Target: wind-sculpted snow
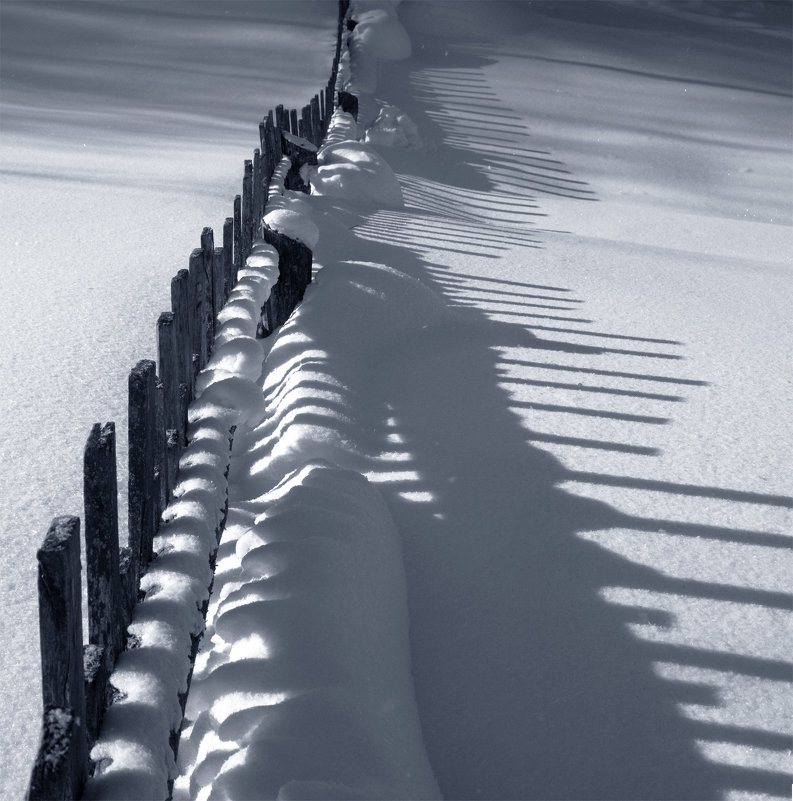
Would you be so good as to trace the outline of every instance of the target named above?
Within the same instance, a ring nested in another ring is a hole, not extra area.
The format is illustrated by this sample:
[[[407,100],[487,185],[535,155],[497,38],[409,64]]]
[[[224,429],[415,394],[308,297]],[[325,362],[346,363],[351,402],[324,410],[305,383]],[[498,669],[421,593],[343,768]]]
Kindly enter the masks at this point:
[[[200,710],[185,736],[179,759],[191,778],[178,782],[176,798],[427,798],[438,793],[423,750],[412,690],[404,575],[397,531],[379,493],[359,474],[322,462],[302,460],[304,464],[255,501],[236,505],[221,550],[207,636],[213,649],[202,654],[193,679],[189,708]]]
[[[190,443],[180,461],[179,477],[172,502],[163,513],[163,523],[153,544],[156,558],[140,582],[146,599],[136,605],[129,631],[131,643],[119,659],[110,680],[118,696],[106,714],[100,736],[91,753],[98,770],[87,785],[85,798],[167,798],[169,780],[175,779],[175,762],[170,742],[171,733],[181,729],[182,713],[178,694],[186,692],[193,639],[201,634],[205,623],[201,611],[208,598],[212,579],[210,560],[217,549],[217,531],[226,513],[230,442],[234,427],[257,423],[265,412],[259,384],[264,356],[261,344],[255,339],[259,312],[278,276],[278,256],[273,247],[257,241],[219,318],[221,323],[211,360],[197,379],[197,399],[190,405],[188,438]]]

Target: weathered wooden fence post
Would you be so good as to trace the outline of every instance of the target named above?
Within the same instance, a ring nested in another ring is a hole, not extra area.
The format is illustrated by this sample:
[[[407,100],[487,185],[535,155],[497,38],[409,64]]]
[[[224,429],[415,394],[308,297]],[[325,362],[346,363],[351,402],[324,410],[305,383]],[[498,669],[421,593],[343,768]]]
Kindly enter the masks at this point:
[[[207,357],[207,347],[205,323],[206,317],[204,308],[205,302],[205,293],[204,258],[202,249],[194,249],[191,254],[189,260],[189,310],[191,322],[192,372],[193,379],[192,388],[194,389],[196,376],[206,363]]]
[[[78,517],[65,516],[54,519],[37,554],[43,713],[42,740],[32,771],[28,799],[77,799],[81,797],[87,774],[87,746],[85,724],[86,711],[84,689],[80,549],[80,521]]]
[[[223,231],[223,275],[224,297],[223,299],[224,305],[234,285],[234,223],[233,218],[226,218],[224,222]]]
[[[238,279],[238,273],[242,266],[242,229],[241,206],[241,195],[236,195],[234,199],[233,214],[233,221],[234,265],[232,286]]]
[[[252,199],[252,160],[245,160],[244,165],[244,171],[242,197],[242,207],[241,244],[242,252],[241,265],[244,265],[247,258],[251,251],[252,243],[252,222],[253,218]]]
[[[254,151],[252,179],[253,183],[252,191],[253,195],[252,207],[253,209],[253,239],[258,235],[263,215],[263,211],[265,200],[262,191],[262,179],[261,156],[260,151],[257,147]]]
[[[189,301],[189,270],[182,269],[171,280],[171,304],[174,317],[174,329],[175,347],[178,369],[178,383],[179,403],[176,424],[181,448],[186,442],[187,406],[192,398],[193,380],[191,319]]]
[[[170,502],[178,468],[178,463],[184,438],[180,393],[179,368],[179,353],[176,342],[176,333],[175,316],[173,312],[163,312],[158,319],[157,325],[158,347],[158,370],[164,393],[163,404],[164,416],[163,427],[165,439],[166,479],[166,504]]]
[[[311,282],[312,262],[312,252],[304,243],[289,238],[263,224],[263,239],[275,247],[279,255],[279,280],[272,288],[270,296],[265,305],[266,334],[272,333],[275,328],[285,322],[293,310],[303,298],[307,285]]]
[[[316,95],[311,99],[310,106],[311,120],[312,136],[311,140],[314,145],[318,147],[321,143],[322,137],[319,97]]]
[[[203,281],[204,285],[203,306],[205,340],[204,344],[206,356],[206,360],[208,360],[215,332],[215,306],[214,291],[215,287],[213,271],[214,267],[214,233],[212,228],[206,226],[202,231],[200,240],[203,260]],[[203,367],[207,363],[204,361]]]
[[[89,745],[97,739],[104,711],[110,702],[110,688],[108,680],[117,656],[123,648],[125,627],[121,609],[115,424],[110,422],[102,426],[95,424],[87,440],[84,453],[84,505],[89,643],[85,651],[92,651],[92,658],[85,658],[86,722]]]
[[[159,488],[155,486],[156,410],[155,363],[149,360],[142,360],[131,370],[129,377],[128,434],[128,455],[129,465],[128,488],[129,545],[132,561],[129,574],[128,599],[133,607],[137,599],[137,593],[140,576],[145,572],[152,555],[153,538],[160,522],[155,516],[155,493],[159,496]]]

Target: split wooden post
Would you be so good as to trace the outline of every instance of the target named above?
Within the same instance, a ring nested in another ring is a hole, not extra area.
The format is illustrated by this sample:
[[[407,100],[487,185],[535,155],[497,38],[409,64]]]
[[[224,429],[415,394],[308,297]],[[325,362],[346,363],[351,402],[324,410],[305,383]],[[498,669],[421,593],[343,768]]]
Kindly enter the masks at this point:
[[[276,105],[275,114],[275,125],[283,131],[283,130],[288,128],[288,124],[287,117],[285,114],[283,104]]]
[[[196,249],[191,253],[189,261],[189,310],[191,321],[192,373],[193,379],[191,388],[195,388],[195,378],[206,362],[207,353],[206,348],[206,319],[204,309],[204,297],[205,293],[204,280],[204,258],[202,249]]]
[[[37,554],[43,713],[42,739],[32,771],[28,799],[80,799],[87,777],[87,746],[85,726],[86,713],[84,687],[81,594],[80,537],[80,521],[78,517],[64,516],[53,520],[43,543]]]
[[[182,269],[171,280],[171,301],[177,365],[178,369],[177,382],[179,402],[176,423],[180,447],[185,444],[187,407],[192,397],[193,380],[191,319],[189,303],[189,270]]]
[[[156,411],[155,364],[149,360],[140,360],[129,374],[128,443],[128,458],[129,462],[128,483],[129,546],[131,550],[130,583],[128,589],[128,599],[133,606],[137,599],[139,579],[145,572],[152,555],[153,538],[159,521],[155,518],[155,492],[160,493],[155,486]]]
[[[234,199],[233,214],[233,247],[234,253],[233,262],[232,285],[236,284],[238,277],[238,273],[242,266],[242,233],[241,210],[241,195],[236,195]]]
[[[342,91],[338,93],[338,104],[342,111],[349,113],[357,120],[358,116],[358,100],[357,96],[347,92]]]
[[[253,183],[252,191],[253,193],[253,200],[252,204],[253,212],[253,238],[256,238],[263,214],[264,201],[262,191],[262,181],[261,158],[260,150],[257,147],[254,151],[252,179]]]
[[[214,236],[213,229],[209,227],[204,227],[200,238],[203,262],[204,301],[203,312],[204,318],[203,322],[205,334],[204,351],[205,357],[202,368],[208,360],[214,338],[215,320],[215,308],[216,302],[214,297],[215,285],[213,272],[214,266]]]
[[[316,94],[311,100],[310,104],[311,122],[312,137],[311,140],[317,148],[321,143],[322,138],[321,127],[321,118],[320,111],[319,98]]]
[[[233,279],[234,223],[233,218],[226,218],[224,222],[223,231],[223,280],[224,292],[223,299],[224,305],[233,287]]]
[[[272,288],[270,296],[264,307],[264,318],[266,322],[266,333],[271,333],[278,326],[283,324],[297,305],[303,298],[307,285],[311,282],[312,262],[312,252],[303,242],[289,238],[263,224],[263,239],[275,247],[279,255],[279,280]]]
[[[242,251],[241,266],[244,266],[246,260],[251,251],[252,243],[252,221],[253,217],[252,200],[252,160],[245,160],[244,165],[244,171],[242,197],[242,217],[241,234],[242,240],[241,247]]]
[[[165,424],[165,395],[163,382],[155,374],[155,396],[154,469],[154,485],[153,489],[155,510],[152,538],[156,535],[162,515],[168,503],[170,489],[168,479],[169,472],[168,465],[168,439]]]
[[[259,146],[262,156],[262,171],[263,181],[268,183],[273,176],[273,172],[274,166],[272,162],[272,157],[267,146],[267,128],[262,120],[259,124]]]
[[[158,319],[157,326],[158,348],[158,373],[163,386],[164,397],[163,401],[166,460],[166,504],[170,502],[172,490],[174,486],[180,452],[180,446],[183,441],[184,433],[182,429],[181,415],[179,369],[175,330],[175,316],[173,312],[163,312]]]
[[[116,660],[124,645],[124,620],[121,612],[115,424],[111,421],[102,426],[98,423],[93,426],[84,450],[84,508],[89,640],[84,661],[86,708],[86,726],[89,745],[97,739],[104,711],[111,701],[111,691],[108,680]]]
[[[212,272],[212,276],[214,284],[213,290],[214,314],[214,331],[216,337],[220,327],[218,316],[224,305],[225,301],[225,252],[223,247],[216,247],[213,252]]]
[[[294,135],[299,135],[298,130],[298,126],[297,109],[290,109],[290,132]]]

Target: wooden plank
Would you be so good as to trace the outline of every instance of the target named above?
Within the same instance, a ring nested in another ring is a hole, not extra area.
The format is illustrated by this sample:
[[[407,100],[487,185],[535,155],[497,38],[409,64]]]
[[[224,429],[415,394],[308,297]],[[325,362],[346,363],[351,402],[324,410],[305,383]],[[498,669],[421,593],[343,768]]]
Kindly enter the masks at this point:
[[[178,432],[180,446],[185,444],[187,406],[190,403],[193,377],[192,372],[192,353],[191,320],[189,312],[189,270],[182,269],[171,280],[171,298],[172,312],[174,316],[174,347],[176,354],[178,373],[177,381],[179,402],[177,408],[176,428]]]
[[[154,486],[153,490],[155,507],[152,537],[156,536],[159,529],[162,514],[167,505],[169,492],[167,477],[168,477],[167,452],[167,436],[165,424],[164,394],[164,384],[155,374],[155,392],[154,396],[155,406],[154,457]]]
[[[149,360],[140,360],[131,371],[129,377],[128,430],[128,496],[129,544],[132,561],[130,572],[131,581],[129,591],[137,596],[139,577],[145,572],[152,555],[152,546],[155,529],[155,486],[154,482],[155,466],[156,407],[155,390],[155,363]]]
[[[253,217],[252,200],[252,160],[245,160],[244,165],[244,171],[242,197],[241,252],[242,250],[242,257],[241,264],[244,265],[247,258],[251,251],[252,241],[252,221]]]
[[[298,130],[298,126],[297,109],[290,109],[290,132],[294,135],[299,135]]]
[[[119,573],[119,550],[116,447],[115,423],[110,422],[102,426],[95,423],[87,440],[84,453],[84,507],[86,554],[86,573],[88,604],[89,643],[106,650],[109,666],[113,664],[123,645],[123,632],[119,624],[119,590],[116,578]]]
[[[253,199],[252,203],[253,211],[253,239],[258,235],[263,213],[262,182],[261,167],[261,156],[259,148],[254,150],[253,158],[252,187]]]
[[[307,286],[311,282],[312,260],[312,252],[303,243],[285,236],[265,225],[263,229],[263,239],[277,249],[279,256],[279,280],[273,288],[264,308],[264,326],[268,335],[286,321],[293,310],[303,297]]]
[[[273,114],[269,111],[266,123],[266,127],[268,135],[268,145],[274,165],[278,164],[282,156],[281,145],[281,135],[276,126],[273,120]]]
[[[241,195],[236,195],[234,199],[233,215],[234,251],[234,267],[232,277],[232,286],[235,285],[238,279],[238,273],[242,266],[242,235],[241,212]]]
[[[269,182],[272,176],[274,167],[268,149],[268,143],[266,126],[264,121],[259,122],[259,132],[260,150],[262,158],[262,170],[265,181]]]
[[[196,249],[191,253],[189,261],[189,313],[191,321],[192,375],[193,379],[191,389],[195,388],[195,377],[206,363],[206,317],[204,311],[204,259],[202,250]]]
[[[178,430],[179,422],[179,363],[176,345],[175,316],[173,312],[162,312],[159,317],[157,323],[158,359],[158,374],[164,386],[164,411],[165,417],[164,424],[166,430]]]
[[[214,285],[213,290],[213,298],[215,323],[214,327],[215,335],[219,332],[220,327],[220,323],[217,318],[225,302],[225,247],[216,247],[213,252],[213,260],[212,273]]]
[[[123,650],[125,629],[121,606],[119,575],[119,547],[115,424],[111,422],[102,426],[94,424],[85,446],[83,471],[86,568],[88,611],[89,643],[84,650],[84,664],[86,709],[85,726],[89,745],[97,740],[105,709],[111,703],[111,690],[108,680],[118,655]]]
[[[312,129],[313,137],[312,141],[316,146],[320,145],[322,140],[320,107],[319,100],[319,96],[315,95],[312,99],[310,105],[311,111]]]
[[[224,305],[233,287],[233,265],[234,243],[234,223],[233,218],[226,218],[224,222],[223,231],[223,301]]]
[[[32,771],[28,795],[29,799],[80,799],[87,776],[87,759],[82,634],[80,546],[80,521],[78,517],[66,516],[54,518],[38,554],[39,629],[41,658],[42,697],[44,709],[41,745]]]
[[[214,235],[212,227],[204,227],[201,236],[201,246],[203,262],[204,301],[203,306],[205,340],[202,353],[206,355],[201,367],[205,366],[211,351],[215,330],[215,310],[214,289],[215,285],[213,273],[214,265]]]

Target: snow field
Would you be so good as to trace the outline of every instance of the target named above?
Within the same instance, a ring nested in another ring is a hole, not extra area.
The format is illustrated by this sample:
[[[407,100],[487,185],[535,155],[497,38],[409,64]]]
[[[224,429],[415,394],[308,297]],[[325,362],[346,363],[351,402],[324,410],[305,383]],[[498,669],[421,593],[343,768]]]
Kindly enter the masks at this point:
[[[126,0],[108,3],[30,3],[25,0],[5,0],[0,6],[0,230],[5,249],[0,284],[8,301],[0,326],[3,344],[0,371],[6,391],[0,403],[0,535],[5,546],[0,579],[0,683],[7,702],[0,738],[0,798],[23,798],[41,733],[36,552],[54,514],[82,515],[82,458],[85,441],[93,422],[114,420],[117,432],[119,486],[126,482],[126,394],[129,369],[141,358],[156,358],[156,319],[170,305],[169,280],[186,263],[204,225],[211,225],[217,234],[241,185],[242,164],[258,141],[257,123],[262,111],[281,102],[294,108],[326,80],[335,42],[336,5],[322,0],[251,2],[174,0],[158,5]],[[119,502],[123,544],[127,501],[122,492]]]
[[[785,467],[792,435],[782,411],[791,398],[782,365],[791,341],[783,321],[788,293],[787,226],[762,227],[789,214],[779,121],[787,108],[771,90],[782,62],[754,65],[763,34],[672,22],[673,38],[648,9],[619,4],[489,4],[486,20],[471,3],[406,4],[399,24],[390,3],[355,4],[351,55],[340,75],[361,93],[359,121],[337,112],[307,198],[286,192],[273,199],[293,227],[314,237],[316,277],[297,312],[262,348],[263,365],[235,436],[229,474],[229,511],[180,751],[176,798],[332,798],[417,797],[765,799],[786,797],[789,768],[790,484]],[[695,85],[707,110],[728,80],[744,88],[725,117],[747,140],[724,148],[678,136],[680,113],[701,133],[720,134],[682,95]],[[390,30],[382,52],[402,54],[409,29],[413,59],[378,65],[364,46]],[[734,201],[766,182],[753,218],[743,219]],[[687,43],[677,75],[665,74],[669,41]],[[733,170],[746,157],[762,176]],[[745,122],[762,109],[765,128]],[[225,364],[248,363],[232,350]]]

